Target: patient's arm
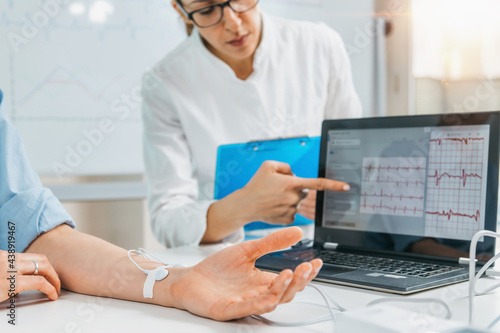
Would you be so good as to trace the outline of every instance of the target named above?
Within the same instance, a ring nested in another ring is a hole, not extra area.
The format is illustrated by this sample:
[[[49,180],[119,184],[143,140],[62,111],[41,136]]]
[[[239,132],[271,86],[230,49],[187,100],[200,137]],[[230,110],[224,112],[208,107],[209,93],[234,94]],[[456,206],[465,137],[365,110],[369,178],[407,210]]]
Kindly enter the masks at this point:
[[[298,291],[302,290],[317,274],[322,264],[319,259],[299,265],[294,272],[286,270],[278,274],[263,272],[255,268],[255,260],[264,254],[291,246],[301,239],[302,233],[299,228],[289,228],[279,231],[264,238],[235,245],[214,254],[195,266],[186,268],[169,268],[169,275],[164,280],[154,283],[154,299],[144,299],[142,292],[146,275],[132,264],[127,255],[127,251],[95,237],[76,231],[64,224],[49,232],[41,235],[30,245],[27,251],[46,255],[51,264],[59,275],[63,288],[81,293],[151,303],[188,310],[198,315],[220,320],[228,320],[271,311],[279,304],[290,301]],[[133,258],[145,269],[152,269],[163,264],[152,262],[140,257]]]

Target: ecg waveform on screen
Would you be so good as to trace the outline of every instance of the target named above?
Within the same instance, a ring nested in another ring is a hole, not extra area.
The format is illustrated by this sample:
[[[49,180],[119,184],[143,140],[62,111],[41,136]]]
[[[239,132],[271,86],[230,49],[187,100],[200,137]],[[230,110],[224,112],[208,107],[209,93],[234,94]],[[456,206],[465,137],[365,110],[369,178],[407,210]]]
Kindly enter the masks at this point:
[[[371,209],[373,213],[386,213],[390,212],[395,215],[397,214],[408,215],[409,212],[415,214],[413,215],[420,214],[424,211],[418,207],[396,206],[397,205],[391,206],[385,205],[382,200],[377,204],[368,204],[366,198],[361,205],[362,209],[363,207],[366,214],[366,209]]]
[[[381,179],[379,175],[377,178],[369,181],[373,182],[377,183],[394,185],[398,188],[400,185],[404,185],[407,187],[413,186],[417,187],[421,185],[424,186],[425,182],[417,180],[412,181],[406,180],[394,180],[389,178],[383,179]],[[369,180],[362,180],[364,181],[368,181]]]
[[[451,175],[450,173],[446,172],[439,174],[437,170],[436,169],[434,174],[428,176],[428,178],[436,178],[436,186],[439,186],[440,182],[443,177],[452,178],[457,178],[462,180],[462,187],[466,187],[467,182],[468,178],[475,178],[482,179],[482,178],[479,174],[475,173],[466,173],[465,169],[462,169],[462,171],[461,175]]]
[[[439,132],[431,133],[430,143],[427,192],[425,228],[427,235],[439,237],[471,237],[476,232],[484,227],[484,205],[485,195],[482,191],[485,187],[485,180],[482,176],[486,174],[487,164],[488,139],[489,131],[483,129],[475,131]]]
[[[440,145],[444,142],[442,141],[460,142],[466,144],[466,145],[469,144],[469,141],[473,142],[474,141],[484,141],[484,138],[476,138],[470,137],[472,138],[443,138],[431,139],[430,142],[436,142]]]
[[[424,200],[424,195],[420,196],[406,195],[402,194],[396,195],[392,193],[387,194],[382,190],[381,189],[380,193],[366,193],[366,192],[361,194],[362,197],[371,197],[382,198],[399,199],[401,202],[403,199],[416,200]]]
[[[367,165],[369,166],[364,166],[363,168],[369,171],[376,170],[379,172],[383,170],[390,171],[399,171],[403,170],[404,171],[410,171],[414,170],[417,171],[421,170],[425,170],[425,167],[421,167],[419,166],[415,167],[399,166],[390,166],[392,165],[383,166],[379,165],[377,166],[371,165]]]
[[[466,217],[472,219],[474,219],[477,223],[481,215],[479,210],[476,211],[476,213],[471,215],[457,212],[455,212],[450,209],[449,211],[436,212],[432,212],[426,211],[426,214],[432,215],[443,216],[447,217],[448,220],[451,220],[451,217],[457,216],[460,217]]]
[[[425,182],[426,158],[418,158],[410,160],[403,157],[390,157],[386,158],[372,157],[363,158],[361,192],[360,213],[369,214],[379,214],[415,217],[423,215],[424,207],[424,196]]]

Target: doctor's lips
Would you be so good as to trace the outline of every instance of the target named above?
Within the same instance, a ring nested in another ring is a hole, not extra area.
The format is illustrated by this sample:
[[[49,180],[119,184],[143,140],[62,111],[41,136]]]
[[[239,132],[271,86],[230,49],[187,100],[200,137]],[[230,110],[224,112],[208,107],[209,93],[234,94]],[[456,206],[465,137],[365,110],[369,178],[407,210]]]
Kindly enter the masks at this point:
[[[231,46],[239,47],[244,45],[248,38],[249,34],[247,34],[240,37],[234,39],[228,42],[228,44],[233,45]]]

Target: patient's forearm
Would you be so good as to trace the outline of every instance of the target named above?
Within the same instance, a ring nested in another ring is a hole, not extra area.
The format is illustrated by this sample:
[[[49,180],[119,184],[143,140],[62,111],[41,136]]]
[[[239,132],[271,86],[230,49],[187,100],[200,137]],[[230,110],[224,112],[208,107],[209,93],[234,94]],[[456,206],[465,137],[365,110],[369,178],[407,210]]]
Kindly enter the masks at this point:
[[[167,306],[175,306],[175,301],[171,294],[171,284],[179,274],[179,268],[169,268],[170,275],[165,279],[155,283],[153,299],[144,299],[143,294],[143,286],[147,275],[138,269],[128,258],[127,251],[98,238],[76,231],[66,225],[62,225],[45,234],[40,235],[28,248],[26,252],[45,254],[61,279],[62,287],[69,290],[85,294],[117,298],[159,304]],[[145,269],[153,269],[161,265],[136,256],[133,258]]]

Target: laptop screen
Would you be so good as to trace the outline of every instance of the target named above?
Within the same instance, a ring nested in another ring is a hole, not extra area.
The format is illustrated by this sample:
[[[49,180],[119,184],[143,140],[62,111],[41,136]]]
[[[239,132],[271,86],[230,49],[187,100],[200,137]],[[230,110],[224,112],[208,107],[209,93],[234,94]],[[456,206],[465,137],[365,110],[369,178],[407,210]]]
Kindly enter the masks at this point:
[[[495,231],[497,208],[498,172],[498,113],[461,114],[460,115],[397,117],[324,121],[323,128],[319,176],[350,183],[351,189],[348,193],[326,192],[318,195],[318,210],[316,224],[323,239],[337,243],[393,251],[411,251],[412,245],[420,240],[429,239],[436,243],[449,246],[462,254],[468,249],[468,242],[477,231],[487,229]],[[482,250],[489,253],[493,250],[489,241]]]

